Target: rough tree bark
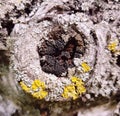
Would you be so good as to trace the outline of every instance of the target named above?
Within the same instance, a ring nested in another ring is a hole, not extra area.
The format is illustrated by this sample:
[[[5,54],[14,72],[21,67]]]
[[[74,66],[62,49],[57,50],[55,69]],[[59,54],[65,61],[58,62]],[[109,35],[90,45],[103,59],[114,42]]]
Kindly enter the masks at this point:
[[[68,116],[72,115],[85,116],[91,115],[98,116],[113,116],[120,115],[120,15],[120,0],[46,0],[0,0],[0,80],[0,116],[38,116],[40,115],[45,116],[50,115],[54,116],[61,115]]]

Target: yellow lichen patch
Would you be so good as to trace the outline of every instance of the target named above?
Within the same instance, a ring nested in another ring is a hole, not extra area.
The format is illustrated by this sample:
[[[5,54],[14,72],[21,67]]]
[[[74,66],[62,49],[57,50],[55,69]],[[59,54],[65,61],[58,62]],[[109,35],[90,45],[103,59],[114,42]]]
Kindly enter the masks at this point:
[[[20,82],[21,88],[26,92],[30,92],[30,87],[28,87],[28,86],[23,83],[25,82]]]
[[[86,88],[83,86],[78,86],[77,84],[77,89],[76,90],[78,94],[81,94],[86,92]]]
[[[71,79],[71,80],[74,84],[76,88],[76,92],[79,94],[85,93],[86,92],[86,88],[84,87],[84,83],[83,82],[80,78],[73,76]]]
[[[45,83],[39,80],[34,80],[31,87],[33,92],[32,94],[33,96],[34,97],[38,99],[42,99],[46,97],[48,93],[49,92],[45,91],[46,85],[45,87]]]
[[[42,90],[35,92],[31,95],[34,97],[38,99],[42,99],[46,97],[48,94],[48,92],[43,90]]]
[[[107,47],[108,47],[108,48],[111,52],[115,52],[117,49],[116,50],[118,43],[117,39],[116,41],[110,42]]]
[[[81,63],[82,69],[85,73],[90,71],[91,69],[89,65],[85,62],[83,62],[82,65]]]
[[[78,84],[76,83],[80,84],[84,84],[82,80],[79,78],[75,76],[74,75],[71,79],[72,82]]]
[[[39,88],[44,89],[45,89],[45,83],[39,80],[34,80],[32,84],[32,90],[35,91],[39,89]]]
[[[75,99],[78,98],[78,95],[75,90],[75,86],[71,84],[71,85],[66,86],[64,89],[64,91],[62,95],[64,98],[71,98]]]
[[[72,84],[69,85],[64,88],[62,96],[65,98],[73,98],[74,101],[76,99],[80,96],[78,95],[82,95],[81,94],[86,92],[86,87],[85,89],[84,84],[80,78],[73,76],[71,79]]]
[[[48,92],[44,89],[46,88],[45,83],[41,81],[36,79],[37,80],[34,80],[31,86],[32,87],[28,87],[28,86],[23,83],[25,82],[20,82],[20,84],[22,88],[25,92],[29,92],[34,98],[41,99],[45,98],[48,94]]]

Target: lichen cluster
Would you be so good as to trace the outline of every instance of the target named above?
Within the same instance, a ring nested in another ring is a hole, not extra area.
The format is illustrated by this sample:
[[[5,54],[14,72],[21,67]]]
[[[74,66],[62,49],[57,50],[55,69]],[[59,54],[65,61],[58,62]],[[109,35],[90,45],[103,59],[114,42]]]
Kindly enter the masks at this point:
[[[73,100],[77,99],[80,95],[86,92],[86,88],[84,87],[84,83],[80,78],[73,76],[71,79],[71,84],[68,85],[64,87],[63,94],[62,92],[62,97],[67,98],[73,98]],[[45,90],[46,88],[45,83],[39,80],[34,80],[32,83],[32,85],[30,87],[25,84],[25,83],[21,81],[20,84],[21,88],[26,92],[31,94],[34,98],[40,99],[44,99],[48,94],[49,93]]]
[[[119,55],[120,54],[119,43],[118,39],[113,40],[115,41],[110,41],[107,47],[109,51],[110,51],[116,55]]]
[[[115,52],[117,48],[118,42],[119,41],[113,41],[108,44],[108,48],[111,52]]]
[[[73,100],[77,99],[80,95],[86,92],[86,88],[84,87],[84,83],[83,82],[80,78],[73,76],[71,79],[72,84],[71,82],[71,84],[66,86],[65,88],[64,86],[64,90],[62,96],[67,99],[68,98],[73,98]]]
[[[82,62],[81,66],[84,73],[89,72],[91,69],[89,65],[85,62]]]
[[[22,88],[25,92],[30,93],[33,97],[38,99],[42,99],[46,97],[48,93],[45,89],[46,88],[45,83],[41,81],[36,79],[36,81],[35,79],[30,87],[25,84],[24,82],[20,82],[20,84]]]

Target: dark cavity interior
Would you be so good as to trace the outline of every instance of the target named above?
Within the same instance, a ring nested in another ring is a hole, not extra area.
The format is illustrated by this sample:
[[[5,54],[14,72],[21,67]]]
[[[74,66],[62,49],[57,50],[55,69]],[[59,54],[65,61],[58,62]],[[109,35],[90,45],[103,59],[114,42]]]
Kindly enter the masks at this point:
[[[83,53],[83,51],[81,51],[81,45],[79,45],[78,39],[77,41],[74,37],[70,37],[68,41],[66,42],[61,38],[53,39],[49,39],[49,41],[47,40],[43,42],[41,46],[38,46],[38,51],[40,58],[40,63],[41,67],[44,72],[53,74],[57,76],[58,77],[67,76],[68,70],[68,68],[70,68],[74,67],[73,59],[76,58],[80,58],[80,57]]]
[[[116,64],[120,67],[120,55],[118,55]]]

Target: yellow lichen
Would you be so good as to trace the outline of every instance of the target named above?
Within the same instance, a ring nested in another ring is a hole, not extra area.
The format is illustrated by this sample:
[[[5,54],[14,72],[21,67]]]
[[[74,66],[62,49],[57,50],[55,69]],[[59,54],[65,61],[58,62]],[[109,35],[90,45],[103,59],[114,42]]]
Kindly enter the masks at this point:
[[[40,81],[41,80],[34,80],[32,84],[32,90],[35,91],[39,89],[39,88],[44,89],[45,89],[45,83]]]
[[[31,95],[34,97],[38,99],[42,99],[46,97],[48,94],[48,92],[43,90],[42,90],[35,92]]]
[[[111,42],[108,44],[108,48],[111,52],[115,52],[117,49],[116,50],[118,43],[117,39],[116,41]]]
[[[80,96],[78,95],[82,95],[81,94],[86,92],[86,87],[85,89],[84,84],[80,78],[73,76],[71,79],[72,84],[65,86],[63,92],[62,96],[65,98],[73,98],[74,101],[76,99]]]
[[[86,88],[83,86],[78,86],[77,84],[77,89],[76,90],[78,94],[81,94],[86,92]]]
[[[86,92],[86,88],[84,87],[84,83],[83,82],[80,78],[73,76],[71,79],[71,80],[74,84],[76,88],[76,92],[79,94],[85,93]]]
[[[64,98],[70,98],[70,97],[74,99],[78,98],[78,95],[75,90],[75,86],[71,84],[71,85],[66,86],[64,89],[64,91],[62,95]]]
[[[25,82],[20,82],[21,87],[24,91],[29,92],[30,92],[30,87],[28,87],[28,86],[23,83]]]
[[[77,76],[73,76],[71,79],[72,82],[78,84],[76,83],[80,84],[84,84],[82,80],[81,79],[76,77]]]
[[[48,93],[49,92],[45,91],[45,87],[46,89],[45,83],[39,80],[34,80],[31,87],[33,91],[32,95],[34,95],[32,96],[38,99],[42,99],[46,97]]]
[[[85,73],[90,71],[91,69],[89,65],[85,62],[83,62],[82,65],[81,63],[82,69]]]
[[[23,83],[25,82],[20,82],[20,84],[22,88],[25,92],[29,92],[32,96],[38,99],[42,99],[46,97],[48,93],[45,89],[46,88],[45,83],[37,79],[35,80],[34,80],[31,86],[32,87],[28,87],[28,86]]]

